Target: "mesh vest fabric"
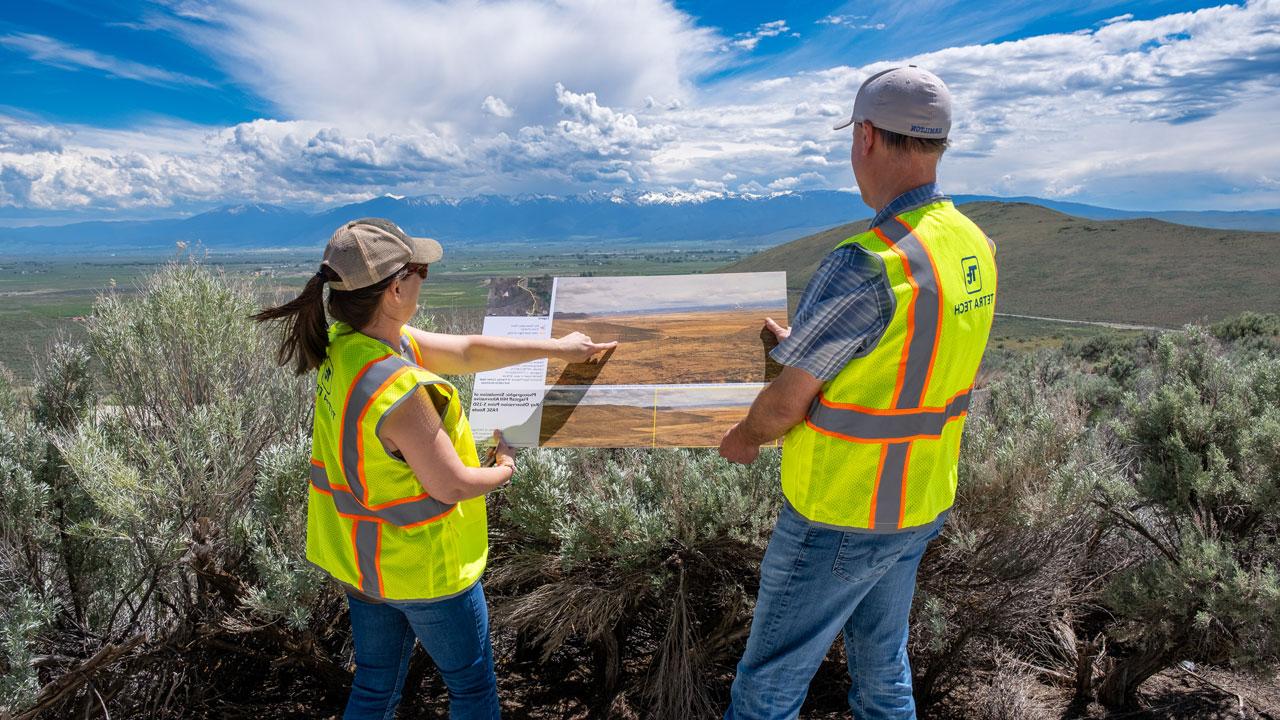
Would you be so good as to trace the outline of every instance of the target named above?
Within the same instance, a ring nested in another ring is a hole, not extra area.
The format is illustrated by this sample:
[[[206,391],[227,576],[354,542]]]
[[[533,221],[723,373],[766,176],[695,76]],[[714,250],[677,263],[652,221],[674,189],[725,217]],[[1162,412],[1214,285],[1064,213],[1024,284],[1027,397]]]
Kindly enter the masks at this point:
[[[896,301],[893,318],[875,347],[850,361],[834,379],[824,384],[804,421],[793,428],[783,441],[782,492],[794,508],[811,521],[843,528],[892,531],[928,524],[955,502],[959,450],[970,394],[992,327],[997,278],[993,243],[948,200],[938,200],[901,214],[838,245],[856,244],[880,258]]]
[[[431,498],[406,462],[387,451],[377,431],[390,412],[422,386],[428,386],[448,402],[442,414],[443,427],[466,467],[480,466],[471,430],[454,386],[421,366],[421,353],[411,336],[403,332],[401,348],[394,349],[339,322],[330,329],[328,356],[318,369],[307,524],[307,558],[340,581],[374,597],[393,600],[440,599],[466,591],[480,578],[487,560],[487,523],[483,496],[448,505]]]

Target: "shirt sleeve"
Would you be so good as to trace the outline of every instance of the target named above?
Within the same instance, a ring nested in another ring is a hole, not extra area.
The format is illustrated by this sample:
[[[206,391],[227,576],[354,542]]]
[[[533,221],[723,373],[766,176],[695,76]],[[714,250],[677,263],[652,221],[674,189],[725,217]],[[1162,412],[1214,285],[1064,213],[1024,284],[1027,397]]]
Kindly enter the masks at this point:
[[[873,347],[886,328],[892,315],[894,301],[880,260],[859,246],[850,245],[835,250],[826,257],[803,292],[793,323],[790,336],[772,350],[769,357],[781,364],[803,370],[824,381],[832,380],[852,358],[865,348]]]

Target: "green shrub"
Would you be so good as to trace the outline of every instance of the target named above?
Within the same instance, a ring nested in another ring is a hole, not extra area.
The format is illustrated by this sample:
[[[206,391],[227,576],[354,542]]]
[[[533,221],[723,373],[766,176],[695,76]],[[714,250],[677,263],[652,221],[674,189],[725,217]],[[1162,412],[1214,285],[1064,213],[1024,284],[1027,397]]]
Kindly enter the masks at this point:
[[[1280,337],[1280,314],[1247,311],[1236,316],[1222,320],[1210,326],[1209,331],[1215,337],[1225,342],[1232,342],[1253,339],[1274,339]]]
[[[46,718],[96,713],[99,692],[115,717],[219,715],[234,701],[310,716],[333,713],[344,697],[350,648],[340,595],[304,557],[311,381],[273,367],[274,338],[247,320],[258,303],[252,287],[196,263],[178,262],[150,277],[135,295],[104,295],[88,323],[87,345],[61,342],[40,357],[33,387],[19,390],[0,369],[0,715],[28,708],[51,683],[68,683],[67,695],[41,699]],[[961,717],[1038,717],[1044,709],[1038,681],[1076,676],[1077,693],[1089,695],[1094,654],[1103,646],[1101,699],[1123,703],[1147,676],[1184,659],[1273,672],[1280,643],[1280,362],[1273,316],[1245,315],[1212,328],[1130,338],[1103,336],[1062,352],[991,352],[977,384],[961,457],[958,500],[945,531],[922,562],[911,644],[922,714],[938,707]],[[780,503],[778,451],[768,449],[752,467],[729,465],[710,450],[539,450],[522,453],[514,486],[491,501],[490,595],[499,644],[499,677],[527,651],[573,664],[595,706],[656,718],[717,716],[748,631],[761,557]],[[421,327],[474,333],[479,317],[457,312],[424,317]],[[568,693],[557,664],[532,664],[531,681]],[[110,650],[110,662],[82,673],[81,660]],[[471,378],[455,379],[466,397]]]
[[[1086,611],[1090,599],[1089,582],[1105,563],[1097,512],[1089,498],[1092,485],[1116,469],[1108,459],[1106,442],[1088,427],[1088,411],[1077,395],[1080,374],[1062,354],[1045,352],[1008,365],[1004,374],[976,395],[962,446],[957,500],[942,534],[921,563],[911,645],[917,703],[925,709],[970,686],[984,673],[1005,673],[1005,653],[1012,652],[1043,667],[1072,668],[1078,651],[1072,624]],[[988,704],[968,710],[979,715],[994,712]],[[996,695],[985,694],[981,702],[996,701]]]
[[[0,611],[0,714],[18,709],[30,704],[34,700],[39,689],[39,680],[33,664],[34,658],[33,648],[37,635],[53,624],[54,606],[34,591],[25,587],[19,587],[3,594],[4,604]]]
[[[270,621],[280,620],[296,631],[306,631],[316,619],[315,612],[325,606],[324,595],[333,593],[324,573],[305,560],[306,514],[309,485],[299,481],[310,473],[311,439],[308,433],[300,432],[265,449],[258,459],[258,470],[248,510],[237,527],[237,543],[248,549],[257,578],[244,600],[246,606],[259,618]]]
[[[21,404],[7,371],[0,367],[0,547],[4,548],[0,556],[0,713],[21,708],[32,701],[38,688],[38,678],[31,664],[38,645],[38,636],[50,625],[57,610],[56,589],[45,579],[53,569],[52,558],[40,551],[55,543],[49,488],[37,480],[35,470],[41,466],[43,451],[38,428],[30,418],[25,405]]]
[[[515,480],[501,505],[493,535],[494,558],[488,584],[495,595],[495,625],[515,630],[549,657],[572,640],[589,643],[608,692],[622,691],[644,700],[646,717],[701,717],[713,714],[718,689],[707,681],[713,670],[737,661],[758,582],[759,562],[780,503],[778,451],[765,450],[753,466],[730,465],[711,450],[655,450],[569,451],[539,450],[523,453]],[[647,667],[644,673],[623,677],[623,659]]]
[[[70,656],[120,646],[139,635],[147,640],[137,651],[98,671],[95,682],[105,696],[119,691],[126,715],[154,705],[176,680],[226,665],[206,662],[213,647],[244,647],[245,657],[267,669],[276,658],[344,676],[335,657],[319,650],[312,632],[317,606],[331,612],[335,593],[324,593],[317,574],[300,556],[307,470],[310,387],[273,366],[272,338],[248,320],[259,302],[252,286],[194,262],[172,262],[145,281],[137,294],[101,296],[87,325],[88,345],[54,344],[40,362],[27,413],[5,410],[0,447],[0,458],[2,518],[3,578],[15,578],[16,592],[0,581],[9,611],[2,622],[27,628],[54,615],[53,635],[76,639]],[[10,707],[31,702],[29,667],[12,667],[26,695]],[[224,680],[207,677],[193,685],[193,703]],[[25,631],[14,636],[29,645],[36,637]],[[74,702],[75,692],[57,701]]]
[[[1132,470],[1125,481],[1101,485],[1102,503],[1122,531],[1134,542],[1136,563],[1110,581],[1106,601],[1118,617],[1110,632],[1120,657],[1101,689],[1103,700],[1115,706],[1132,701],[1136,688],[1149,676],[1184,659],[1258,669],[1273,668],[1280,653],[1280,590],[1277,531],[1280,527],[1280,358],[1243,355],[1222,349],[1207,332],[1195,328],[1161,338],[1152,367],[1144,373],[1115,428],[1130,450]]]

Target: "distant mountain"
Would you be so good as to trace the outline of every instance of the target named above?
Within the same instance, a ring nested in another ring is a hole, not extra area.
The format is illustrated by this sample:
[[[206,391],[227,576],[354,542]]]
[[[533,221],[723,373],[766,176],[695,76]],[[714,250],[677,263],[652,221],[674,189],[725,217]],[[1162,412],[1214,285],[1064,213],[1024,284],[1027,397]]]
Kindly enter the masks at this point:
[[[183,219],[147,221],[89,222],[51,227],[0,228],[0,252],[80,253],[167,251],[177,241],[197,242],[214,251],[291,247],[321,248],[335,227],[350,219],[371,216],[391,218],[410,233],[434,237],[447,244],[561,243],[582,246],[601,241],[664,245],[715,242],[762,247],[842,221],[857,212],[858,198],[846,192],[825,191],[762,196],[734,195],[690,199],[650,194],[623,197],[595,194],[564,197],[538,196],[481,196],[459,200],[432,197],[398,198],[387,196],[310,215],[271,206],[234,206]]]
[[[1196,228],[1152,219],[1095,220],[1072,216],[1030,203],[976,202],[958,206],[996,242],[999,277],[997,312],[1075,319],[1143,324],[1174,327],[1191,322],[1214,321],[1244,310],[1280,313],[1280,233]],[[866,220],[842,225],[755,254],[719,270],[723,272],[787,271],[792,306],[825,255],[842,240],[866,229]]]
[[[186,218],[143,221],[90,221],[58,226],[33,226],[17,228],[0,228],[0,252],[30,254],[105,253],[172,249],[176,241],[201,242],[211,248],[249,248],[296,246],[297,230],[313,217],[309,214],[270,205],[251,204],[230,206]]]
[[[749,248],[765,247],[869,214],[857,196],[841,191],[807,191],[764,195],[707,192],[641,193],[620,196],[595,193],[570,196],[480,196],[462,199],[386,196],[310,214],[271,205],[236,205],[185,218],[143,221],[96,221],[57,226],[0,228],[0,254],[94,254],[167,251],[178,241],[198,242],[210,250],[241,250],[293,247],[320,248],[336,226],[347,220],[367,216],[388,217],[411,233],[428,235],[449,244],[466,246],[533,243],[587,246],[596,243],[630,243],[662,246],[719,243]],[[1093,219],[1149,216],[1202,226],[1280,230],[1280,211],[1138,213],[1027,197],[1026,202]],[[956,201],[993,200],[983,196],[961,196]]]

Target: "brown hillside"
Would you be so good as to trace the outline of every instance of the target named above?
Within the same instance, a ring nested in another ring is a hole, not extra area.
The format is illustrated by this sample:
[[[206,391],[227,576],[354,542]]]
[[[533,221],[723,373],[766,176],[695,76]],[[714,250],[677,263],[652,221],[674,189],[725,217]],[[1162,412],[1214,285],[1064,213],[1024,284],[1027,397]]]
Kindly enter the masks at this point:
[[[1221,230],[1178,225],[1151,219],[1096,221],[1074,217],[1034,205],[1022,203],[978,202],[959,207],[997,242],[1000,283],[997,305],[998,312],[1051,317],[1173,326],[1196,321],[1213,321],[1241,311],[1280,312],[1280,233]],[[825,254],[841,240],[865,229],[866,219],[810,236],[758,253],[723,269],[727,272],[786,270],[793,303]]]

